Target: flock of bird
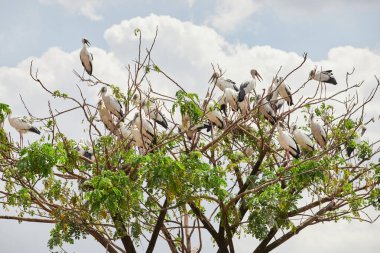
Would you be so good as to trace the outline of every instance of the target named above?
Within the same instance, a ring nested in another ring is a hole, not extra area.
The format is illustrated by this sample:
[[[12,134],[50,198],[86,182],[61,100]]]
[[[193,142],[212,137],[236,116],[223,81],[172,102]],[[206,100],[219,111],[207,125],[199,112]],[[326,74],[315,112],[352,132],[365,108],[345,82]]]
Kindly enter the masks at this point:
[[[180,133],[185,134],[190,141],[196,134],[204,129],[210,132],[214,126],[223,130],[226,126],[227,108],[242,115],[246,115],[251,112],[250,107],[249,95],[253,93],[255,102],[259,112],[271,125],[276,125],[278,132],[278,141],[280,145],[286,152],[288,162],[291,154],[294,158],[300,158],[301,150],[310,151],[315,149],[312,138],[294,124],[287,130],[284,123],[278,117],[278,112],[286,103],[289,107],[293,105],[293,99],[291,90],[282,77],[275,77],[265,96],[256,93],[256,83],[262,81],[261,75],[254,68],[250,72],[252,79],[242,83],[239,87],[231,80],[225,78],[216,72],[212,74],[209,82],[223,93],[213,104],[208,94],[200,103],[199,107],[203,110],[208,122],[197,122],[190,125],[190,118],[186,115],[182,115],[182,124],[175,124]],[[165,115],[159,110],[159,106],[142,93],[136,92],[131,99],[133,104],[140,109],[129,123],[124,122],[125,117],[122,103],[116,99],[114,95],[107,91],[107,87],[102,87],[99,93],[100,98],[97,108],[100,119],[109,131],[129,141],[136,146],[147,150],[155,144],[157,140],[156,125],[168,130],[169,125]],[[312,113],[310,117],[310,123],[311,135],[322,149],[327,146],[327,136],[325,128],[319,119]],[[13,117],[9,113],[8,118],[10,125],[20,133],[20,145],[22,145],[22,135],[27,132],[33,132],[40,135],[39,130],[22,117]],[[84,37],[82,41],[83,47],[80,52],[80,59],[87,74],[91,76],[93,71],[93,57],[88,49],[90,42]],[[309,73],[309,78],[322,83],[338,84],[331,70],[321,71],[314,69]],[[82,142],[76,149],[87,158],[92,159],[92,155]],[[350,156],[353,150],[348,147],[347,152]],[[215,103],[219,105],[217,110]]]

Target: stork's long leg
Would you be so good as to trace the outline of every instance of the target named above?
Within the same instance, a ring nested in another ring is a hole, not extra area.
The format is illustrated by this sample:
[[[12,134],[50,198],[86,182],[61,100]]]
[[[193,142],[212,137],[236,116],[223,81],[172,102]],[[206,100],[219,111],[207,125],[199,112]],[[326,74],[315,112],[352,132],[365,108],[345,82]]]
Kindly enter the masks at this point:
[[[288,166],[290,159],[289,151],[287,149],[286,152],[286,168],[288,168]]]

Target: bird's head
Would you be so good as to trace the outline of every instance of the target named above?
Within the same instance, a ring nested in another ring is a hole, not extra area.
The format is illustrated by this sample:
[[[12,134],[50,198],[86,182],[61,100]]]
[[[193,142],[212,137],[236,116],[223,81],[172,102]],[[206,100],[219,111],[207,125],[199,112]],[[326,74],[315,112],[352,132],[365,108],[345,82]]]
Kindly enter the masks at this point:
[[[366,132],[367,128],[364,126],[361,127],[362,135]]]
[[[91,46],[90,42],[86,39],[88,38],[82,38],[82,42],[84,45]]]
[[[132,101],[136,106],[140,100],[140,95],[137,93],[135,93],[132,98]]]
[[[315,116],[315,114],[313,113],[310,114],[310,119],[311,121],[314,120]]]
[[[309,79],[313,79],[314,78],[316,73],[316,69],[314,69],[310,71],[309,75]]]
[[[132,121],[133,123],[139,116],[139,114],[140,113],[136,112]]]
[[[104,95],[107,91],[107,87],[104,86],[104,88],[103,86],[98,94],[100,97],[103,93]]]
[[[283,121],[277,121],[277,126],[278,130],[282,131],[285,127],[285,125]]]
[[[220,76],[217,72],[214,72],[208,82],[211,83],[215,83]]]
[[[103,105],[103,101],[100,99],[97,104],[98,109],[102,107]]]
[[[291,131],[292,133],[297,129],[297,125],[295,124],[294,123],[291,127]]]
[[[262,81],[263,80],[261,76],[257,71],[256,69],[251,69],[250,74],[251,72],[252,77],[255,79],[256,78],[260,81]]]

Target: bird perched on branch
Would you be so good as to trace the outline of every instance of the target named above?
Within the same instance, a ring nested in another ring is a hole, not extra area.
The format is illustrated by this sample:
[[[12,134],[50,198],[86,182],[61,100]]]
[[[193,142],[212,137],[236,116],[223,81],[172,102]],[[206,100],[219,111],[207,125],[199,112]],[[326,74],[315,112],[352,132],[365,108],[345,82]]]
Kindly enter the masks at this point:
[[[205,115],[211,123],[211,124],[216,126],[220,129],[223,129],[225,126],[225,122],[222,115],[218,109],[213,106],[209,100],[210,99],[203,99],[205,100],[201,101],[201,108],[205,111]]]
[[[257,105],[259,112],[263,115],[265,119],[269,121],[271,125],[274,125],[276,123],[277,119],[274,111],[270,104],[270,102],[262,98],[262,97],[260,94],[256,96]]]
[[[288,106],[294,105],[293,104],[292,94],[289,86],[284,83],[283,77],[278,77],[276,80],[276,89],[278,90],[278,94],[287,102]]]
[[[227,88],[233,89],[237,91],[239,91],[239,88],[237,87],[235,82],[229,79],[225,79],[224,77],[220,76],[220,74],[216,72],[215,71],[209,80],[209,83],[215,84],[221,91],[223,91]]]
[[[121,121],[120,126],[121,133],[123,137],[124,138],[129,141],[133,143],[132,144],[140,148],[151,147],[152,143],[152,141],[147,137],[142,135],[140,130],[136,128],[131,128],[123,122],[122,123]]]
[[[121,102],[116,99],[113,95],[109,94],[107,94],[107,87],[102,87],[98,95],[101,96],[104,104],[107,109],[108,110],[119,119],[119,120],[123,118],[123,115],[122,106]]]
[[[86,72],[91,76],[92,74],[93,68],[92,64],[93,58],[93,54],[88,51],[88,47],[91,45],[90,43],[86,38],[82,38],[82,42],[83,46],[80,52],[80,59],[83,66]]]
[[[113,133],[116,134],[117,127],[116,126],[113,121],[112,117],[110,113],[105,106],[103,102],[103,100],[99,100],[97,110],[98,108],[99,115],[101,120],[104,124],[107,129]]]
[[[321,82],[325,83],[329,83],[335,85],[337,84],[337,82],[332,72],[332,70],[318,71],[315,70],[317,69],[314,69],[310,71],[309,78]]]
[[[304,150],[310,151],[314,150],[314,146],[311,140],[308,135],[307,135],[302,131],[297,128],[297,125],[294,124],[292,127],[292,133],[297,144]]]
[[[20,146],[24,145],[23,144],[23,134],[28,132],[32,132],[38,134],[42,133],[24,118],[18,117],[12,117],[12,113],[11,111],[8,115],[8,120],[11,126],[19,132],[20,136]]]
[[[314,138],[320,147],[323,148],[327,145],[327,135],[325,130],[321,124],[316,119],[314,113],[311,113],[310,118],[310,126],[312,134]]]
[[[238,101],[241,102],[242,102],[247,94],[253,90],[254,91],[255,91],[256,85],[256,77],[258,81],[262,81],[262,78],[260,74],[255,69],[251,69],[250,72],[251,75],[253,79],[245,82],[240,85],[238,97]]]
[[[191,126],[185,127],[184,125],[180,124],[178,125],[178,129],[180,133],[185,133],[187,137],[188,140],[192,140],[197,133],[206,128],[207,132],[211,131],[211,125],[207,123],[199,123],[193,126]]]
[[[91,161],[95,161],[95,158],[93,150],[90,146],[91,143],[87,143],[87,145],[82,138],[79,143],[75,145],[74,149],[77,150],[79,155],[84,157]]]
[[[166,119],[163,113],[158,110],[158,106],[151,100],[145,97],[142,99],[140,99],[140,96],[137,92],[132,98],[133,103],[137,106],[140,106],[142,110],[143,109],[146,116],[147,116],[166,129],[168,128],[168,124]]]
[[[144,117],[140,117],[140,113],[136,113],[132,121],[135,126],[137,127],[140,132],[141,130],[142,135],[152,141],[153,144],[156,144],[156,137],[154,129],[153,123]]]
[[[286,152],[286,157],[288,162],[290,159],[289,154],[291,154],[294,158],[298,159],[300,156],[300,150],[296,142],[296,141],[290,133],[284,130],[284,126],[282,122],[278,122],[277,124],[278,134],[278,140],[280,144],[280,145]]]

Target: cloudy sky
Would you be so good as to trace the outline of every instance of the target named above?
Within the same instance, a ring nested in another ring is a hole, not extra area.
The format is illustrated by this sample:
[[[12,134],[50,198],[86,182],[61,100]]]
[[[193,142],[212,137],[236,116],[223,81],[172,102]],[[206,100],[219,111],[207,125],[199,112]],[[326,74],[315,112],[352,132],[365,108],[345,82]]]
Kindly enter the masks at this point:
[[[315,66],[334,70],[338,82],[345,80],[345,73],[355,68],[357,73],[352,79],[352,83],[366,80],[359,93],[363,98],[375,84],[373,76],[380,75],[380,34],[378,30],[380,1],[332,0],[328,1],[274,0],[185,0],[181,1],[160,0],[19,0],[15,1],[1,1],[0,32],[0,101],[11,105],[15,115],[23,115],[27,113],[20,102],[19,94],[23,96],[26,103],[37,116],[47,116],[47,102],[49,98],[31,80],[28,74],[31,59],[39,70],[39,76],[52,90],[59,89],[79,97],[75,84],[80,84],[89,99],[96,102],[97,89],[81,85],[72,73],[73,68],[82,72],[79,56],[82,37],[87,37],[93,45],[91,49],[94,55],[94,74],[106,81],[124,87],[127,75],[124,67],[137,58],[137,41],[133,33],[135,28],[141,29],[143,36],[143,45],[148,45],[158,25],[159,35],[153,56],[157,64],[190,91],[204,94],[211,71],[211,63],[217,63],[227,71],[226,75],[239,82],[249,79],[249,70],[254,66],[264,78],[264,83],[268,84],[281,65],[284,74],[293,68],[301,61],[303,52],[308,52],[309,59],[300,71],[290,78],[290,84],[298,88],[307,78],[308,72]],[[326,224],[307,229],[274,252],[303,252],[306,247],[310,253],[318,252],[331,253],[377,252],[380,245],[378,238],[380,224],[350,223],[341,222],[337,224]],[[47,245],[49,225],[31,224],[0,220],[0,250],[6,252],[48,252]],[[92,238],[64,248],[70,252],[105,252]],[[71,122],[81,122],[78,114],[62,119],[63,131],[73,138],[83,137],[83,130],[74,131]],[[152,72],[153,87],[163,93],[171,94],[174,86]],[[250,238],[243,238],[237,252],[251,252],[255,242]],[[377,116],[379,103],[367,108],[368,117]],[[51,101],[58,109],[64,109],[66,105]],[[6,129],[17,139],[17,134],[6,124]],[[372,128],[369,132],[379,137],[379,132]],[[340,88],[329,86],[331,93]],[[28,140],[35,141],[36,136],[28,136]]]

